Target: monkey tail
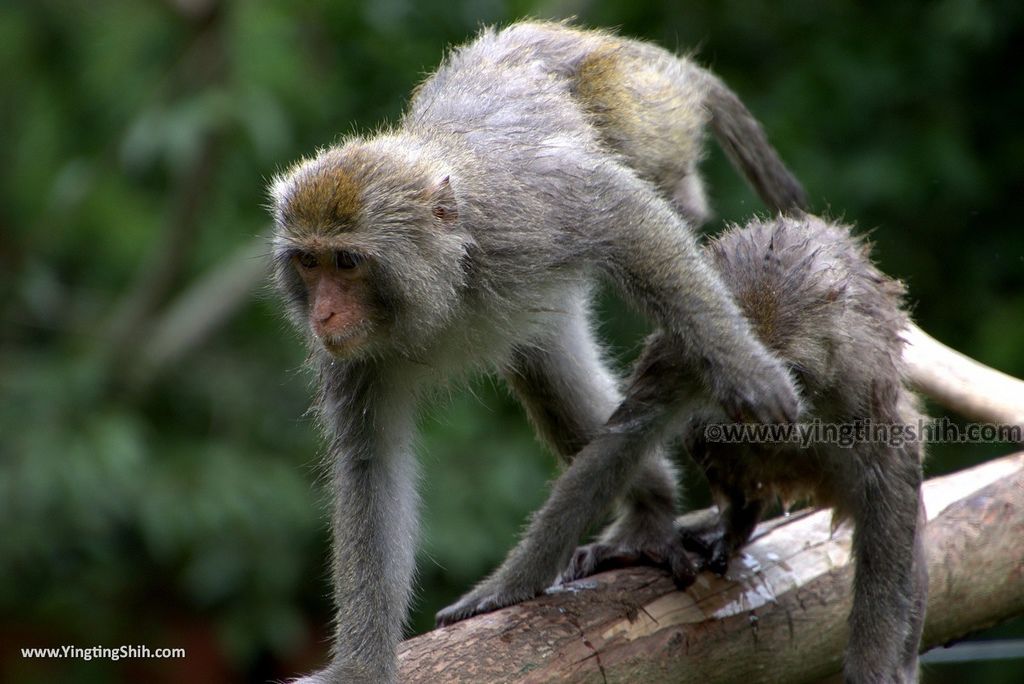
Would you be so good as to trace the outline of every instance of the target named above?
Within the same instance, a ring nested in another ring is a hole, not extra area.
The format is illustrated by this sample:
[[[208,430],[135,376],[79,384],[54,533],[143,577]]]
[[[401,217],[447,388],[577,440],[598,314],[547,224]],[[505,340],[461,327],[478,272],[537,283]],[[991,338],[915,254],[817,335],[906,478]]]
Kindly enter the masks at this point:
[[[1002,425],[1024,426],[1024,381],[1008,375],[984,365],[942,344],[915,325],[911,324],[901,333],[906,343],[903,354],[908,381],[915,389],[946,407],[974,420],[987,421]]]
[[[771,146],[763,129],[751,113],[734,93],[714,74],[706,72],[709,85],[706,102],[711,116],[709,125],[715,137],[735,167],[742,173],[765,204],[774,210],[783,212],[806,209],[808,205],[807,196],[801,184],[784,164],[775,149]]]

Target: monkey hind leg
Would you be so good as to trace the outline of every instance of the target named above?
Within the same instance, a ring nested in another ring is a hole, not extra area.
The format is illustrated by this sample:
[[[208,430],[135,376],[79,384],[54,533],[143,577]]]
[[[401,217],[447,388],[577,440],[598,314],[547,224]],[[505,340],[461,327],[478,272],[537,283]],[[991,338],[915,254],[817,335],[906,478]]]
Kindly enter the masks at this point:
[[[565,304],[565,309],[575,313],[565,318],[561,334],[538,345],[515,350],[505,376],[526,409],[539,435],[565,463],[571,462],[578,451],[596,436],[621,399],[613,373],[609,370],[587,321],[585,303],[579,299]],[[619,499],[614,521],[595,543],[582,547],[574,553],[563,579],[577,579],[609,568],[640,563],[659,565],[670,569],[677,584],[688,584],[694,577],[692,566],[677,542],[674,523],[677,512],[678,485],[675,471],[661,447],[655,447],[646,455],[632,483]]]
[[[588,529],[607,515],[612,503],[635,479],[649,454],[662,439],[663,407],[651,407],[643,400],[627,398],[609,421],[609,428],[588,444],[556,481],[546,503],[534,516],[521,541],[496,571],[455,603],[439,612],[436,617],[437,624],[444,626],[478,614],[488,612],[532,598],[556,580],[572,558],[575,546]]]
[[[915,448],[870,449],[865,456],[873,462],[862,462],[861,486],[857,494],[858,504],[855,511],[854,554],[855,558],[854,601],[849,619],[850,633],[844,669],[845,680],[852,683],[917,682],[917,647],[923,622],[927,583],[919,530],[921,472]]]
[[[760,462],[768,455],[750,452],[748,445],[709,443],[704,436],[709,422],[718,422],[717,411],[708,414],[705,409],[697,408],[683,432],[682,444],[693,460],[704,472],[719,510],[718,515],[704,516],[682,523],[679,533],[686,548],[700,556],[703,566],[721,576],[727,571],[730,560],[750,539],[765,510],[766,500],[746,482],[744,475],[749,469],[747,461]]]
[[[663,197],[674,202],[682,215],[702,221],[707,215],[707,204],[697,177],[697,166],[703,155],[703,131],[710,115],[703,103],[705,87],[704,72],[688,61],[659,48],[627,40],[615,39],[603,43],[580,60],[576,74],[576,95],[603,142],[620,157],[640,177],[652,183]]]
[[[923,502],[919,500],[919,518],[914,543],[912,603],[910,609],[909,627],[903,650],[902,670],[903,682],[917,682],[919,675],[919,651],[927,604],[929,576],[923,542],[923,536],[927,518]]]
[[[605,43],[580,61],[576,78],[576,93],[604,142],[624,159],[638,175],[654,184],[665,197],[674,199],[683,216],[702,220],[707,218],[706,202],[693,203],[679,202],[677,184],[696,174],[697,165],[703,157],[703,130],[708,124],[726,154],[769,208],[779,211],[790,211],[807,207],[807,198],[802,186],[785,165],[769,142],[760,124],[732,91],[717,77],[686,59],[642,43],[620,40]],[[693,217],[685,210],[701,207]]]
[[[617,500],[622,508],[622,534],[640,529],[651,539],[670,538],[675,511],[676,488],[675,474],[660,454],[659,446],[677,384],[670,384],[664,392],[654,379],[666,374],[654,372],[634,380],[630,395],[619,405],[618,389],[591,334],[581,301],[567,302],[565,310],[576,312],[566,317],[562,333],[531,347],[517,349],[505,374],[541,436],[568,466],[554,486],[547,502],[534,517],[522,540],[493,574],[435,617],[441,626],[534,597],[557,579],[573,557],[574,547],[589,528],[603,520]]]

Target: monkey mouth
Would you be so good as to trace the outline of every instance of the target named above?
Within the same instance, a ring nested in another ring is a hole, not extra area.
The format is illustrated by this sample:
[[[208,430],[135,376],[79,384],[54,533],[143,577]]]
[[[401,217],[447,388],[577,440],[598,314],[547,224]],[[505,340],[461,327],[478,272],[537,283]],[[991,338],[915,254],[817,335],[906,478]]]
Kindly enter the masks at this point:
[[[371,333],[371,326],[367,321],[350,327],[341,332],[331,334],[321,337],[321,342],[324,348],[333,356],[348,357],[355,355],[368,343]]]

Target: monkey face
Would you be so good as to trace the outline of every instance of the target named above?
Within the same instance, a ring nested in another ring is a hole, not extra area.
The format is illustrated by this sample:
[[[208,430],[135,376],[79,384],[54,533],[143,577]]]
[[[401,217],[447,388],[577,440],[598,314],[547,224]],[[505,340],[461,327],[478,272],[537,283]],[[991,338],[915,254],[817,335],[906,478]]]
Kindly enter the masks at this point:
[[[378,322],[374,320],[371,298],[371,281],[368,258],[355,251],[318,246],[309,250],[295,249],[289,255],[290,266],[298,276],[303,288],[308,329],[330,354],[340,357],[356,356],[369,345]]]
[[[394,351],[406,355],[422,355],[442,336],[455,318],[467,275],[466,260],[471,238],[461,227],[453,186],[447,171],[434,168],[406,145],[369,144],[356,140],[304,161],[276,180],[271,188],[277,285],[288,302],[292,321],[310,334],[310,339],[334,356],[347,358]]]

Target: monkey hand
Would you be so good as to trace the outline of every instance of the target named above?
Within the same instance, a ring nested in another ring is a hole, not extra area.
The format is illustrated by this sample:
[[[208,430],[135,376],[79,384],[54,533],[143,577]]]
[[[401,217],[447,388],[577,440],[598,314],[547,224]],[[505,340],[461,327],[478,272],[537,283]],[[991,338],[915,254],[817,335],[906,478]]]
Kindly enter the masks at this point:
[[[513,583],[505,582],[500,579],[500,575],[495,575],[485,580],[480,584],[453,604],[439,611],[435,616],[436,626],[441,627],[447,626],[476,615],[490,612],[531,599],[541,594],[546,586],[537,587],[517,586]]]
[[[637,546],[621,543],[597,542],[579,547],[574,554],[560,581],[564,583],[609,570],[626,567],[645,566],[660,568],[668,572],[678,589],[683,590],[690,586],[696,578],[696,568],[689,558],[679,535],[675,535],[662,543]]]
[[[722,407],[729,419],[735,422],[780,423],[791,423],[796,421],[801,411],[801,402],[795,383],[783,363],[768,352],[750,358],[751,363],[736,368],[718,369],[711,379],[711,389],[714,397]]]

